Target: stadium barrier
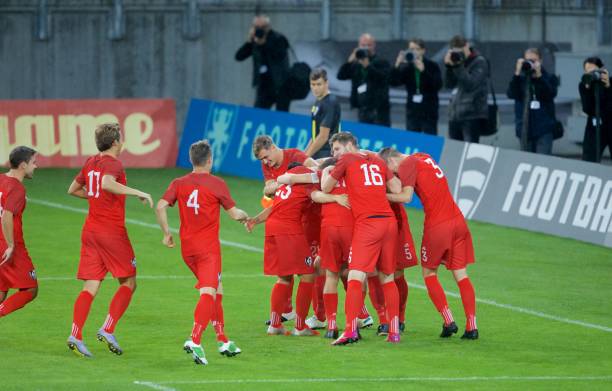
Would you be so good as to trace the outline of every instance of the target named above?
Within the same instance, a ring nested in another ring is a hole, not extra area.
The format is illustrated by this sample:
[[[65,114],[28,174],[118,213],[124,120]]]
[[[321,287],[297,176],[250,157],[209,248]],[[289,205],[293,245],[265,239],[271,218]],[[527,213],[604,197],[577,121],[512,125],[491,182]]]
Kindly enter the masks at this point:
[[[100,123],[109,122],[118,122],[124,131],[124,148],[121,159],[126,167],[171,167],[175,165],[177,150],[176,113],[174,99],[115,99],[111,100],[8,100],[0,101],[0,164],[6,164],[10,150],[17,145],[28,145],[40,152],[38,162],[41,167],[80,167],[88,157],[97,153],[94,136],[95,127]]]

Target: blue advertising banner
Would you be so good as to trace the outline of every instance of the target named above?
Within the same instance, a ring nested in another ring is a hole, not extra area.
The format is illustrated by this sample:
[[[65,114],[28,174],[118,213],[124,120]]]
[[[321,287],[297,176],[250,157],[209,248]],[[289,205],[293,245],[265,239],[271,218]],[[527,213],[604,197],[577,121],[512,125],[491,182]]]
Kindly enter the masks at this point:
[[[214,158],[213,167],[214,172],[257,179],[262,179],[261,163],[253,156],[251,146],[254,139],[260,135],[269,135],[280,148],[298,148],[304,150],[311,136],[311,120],[309,116],[272,111],[245,107],[213,101],[192,98],[181,141],[177,163],[179,167],[191,168],[188,155],[189,147],[193,142],[207,138],[211,143]],[[439,160],[445,138],[372,125],[342,121],[341,130],[352,132],[359,140],[361,148],[376,151],[385,146],[393,146],[401,152],[410,154],[419,151],[429,153],[434,159]],[[410,206],[422,207],[416,199]]]

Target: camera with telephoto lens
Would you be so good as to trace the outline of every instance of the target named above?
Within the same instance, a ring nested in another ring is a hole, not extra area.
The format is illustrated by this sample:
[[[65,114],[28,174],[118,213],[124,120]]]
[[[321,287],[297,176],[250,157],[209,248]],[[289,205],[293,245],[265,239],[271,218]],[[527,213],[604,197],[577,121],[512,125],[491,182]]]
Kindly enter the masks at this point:
[[[366,58],[369,57],[369,50],[366,48],[358,48],[355,53],[355,57],[357,60],[361,60]]]
[[[259,39],[261,39],[265,36],[266,32],[267,31],[263,28],[256,28],[254,32],[254,36]]]
[[[413,62],[415,58],[413,51],[407,50],[404,55],[405,61],[408,62]]]
[[[535,66],[534,62],[530,60],[524,59],[524,60],[521,66],[521,71],[524,73],[530,73],[534,71],[535,70]]]
[[[603,73],[604,73],[602,69],[597,69],[583,75],[582,77],[582,81],[585,85],[590,86],[594,84],[595,83],[602,83],[602,77]]]
[[[462,63],[465,59],[466,58],[464,53],[462,52],[464,51],[452,51],[450,55],[450,59],[453,64],[458,64]]]

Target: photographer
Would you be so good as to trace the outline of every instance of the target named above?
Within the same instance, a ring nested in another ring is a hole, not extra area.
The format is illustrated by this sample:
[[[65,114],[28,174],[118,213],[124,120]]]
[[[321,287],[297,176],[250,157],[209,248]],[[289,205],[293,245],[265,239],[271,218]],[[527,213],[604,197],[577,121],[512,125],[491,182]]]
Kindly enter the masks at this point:
[[[407,94],[406,111],[406,129],[411,131],[422,132],[433,135],[437,134],[438,111],[439,105],[438,93],[442,86],[441,70],[437,64],[425,57],[426,48],[423,40],[416,38],[408,41],[408,50],[399,51],[394,67],[391,71],[390,82],[392,86],[405,86]]]
[[[449,134],[452,139],[470,142],[478,143],[481,131],[487,126],[488,112],[487,98],[488,88],[488,76],[489,72],[487,60],[470,47],[468,41],[460,36],[454,36],[449,43],[450,48],[443,59],[446,66],[445,79],[446,88],[451,88],[452,92],[449,104]]]
[[[370,34],[364,34],[359,37],[358,47],[353,50],[346,63],[340,67],[337,76],[338,80],[351,80],[351,93],[350,100],[351,108],[357,108],[359,121],[365,123],[377,124],[385,126],[390,126],[389,86],[388,81],[390,70],[390,64],[385,60],[375,55],[376,42]]]
[[[584,72],[585,72],[579,85],[579,90],[584,113],[588,115],[585,130],[583,145],[583,160],[593,162],[600,162],[602,154],[607,145],[609,152],[612,158],[612,88],[610,88],[610,79],[609,72],[604,67],[602,60],[597,57],[589,57],[583,62]],[[596,89],[599,97],[599,125],[600,129],[599,148],[597,152],[596,126],[597,122],[596,111],[596,101],[595,96]]]
[[[277,111],[289,111],[290,99],[287,92],[282,87],[288,77],[289,69],[289,61],[288,54],[289,44],[285,36],[271,29],[269,18],[263,14],[255,17],[247,37],[247,41],[239,48],[235,55],[236,61],[243,61],[252,55],[253,59],[253,79],[252,84],[256,89],[256,98],[254,106],[258,108],[270,109],[275,103]]]
[[[515,100],[515,122],[516,134],[521,140],[521,150],[544,154],[552,154],[553,135],[557,122],[555,116],[555,110],[554,99],[557,94],[558,80],[556,76],[547,72],[542,66],[540,50],[536,48],[528,48],[524,54],[524,58],[519,58],[516,63],[515,73],[510,82],[507,93],[508,98]],[[524,129],[528,129],[526,137],[521,138]],[[526,118],[528,124],[523,124]]]

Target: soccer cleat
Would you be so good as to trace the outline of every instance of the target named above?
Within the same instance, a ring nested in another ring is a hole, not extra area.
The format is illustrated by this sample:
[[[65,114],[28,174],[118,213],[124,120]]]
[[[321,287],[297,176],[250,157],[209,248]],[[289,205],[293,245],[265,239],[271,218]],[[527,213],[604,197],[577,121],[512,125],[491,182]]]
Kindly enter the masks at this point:
[[[109,351],[117,355],[122,355],[123,352],[116,339],[113,334],[105,332],[103,329],[100,329],[97,334],[97,338],[99,341],[107,344]]]
[[[331,339],[337,339],[339,335],[338,329],[328,329],[325,334],[324,337],[324,338]]]
[[[372,326],[373,326],[374,322],[373,318],[370,316],[367,317],[363,319],[358,318],[357,321],[358,328],[362,329],[363,328],[368,328]]]
[[[229,342],[218,342],[218,349],[219,353],[228,357],[232,357],[241,353],[241,349],[232,341],[227,341]]]
[[[297,316],[295,311],[291,311],[293,312],[283,313],[281,315],[282,318],[281,321],[283,322],[288,321],[294,320],[296,317]],[[282,320],[282,319],[286,319],[284,320]]]
[[[393,343],[399,343],[400,341],[400,334],[398,333],[389,333],[387,337],[386,342]]]
[[[389,325],[387,324],[380,324],[377,329],[377,336],[387,336],[389,333]]]
[[[289,332],[285,330],[285,329],[282,325],[278,327],[274,327],[270,325],[269,327],[268,325],[267,334],[270,335],[289,335]]]
[[[474,329],[469,331],[467,330],[465,331],[461,338],[462,339],[466,339],[475,340],[479,338],[479,334],[477,329]]]
[[[405,324],[404,322],[400,322],[399,325],[399,329],[400,333],[403,333],[405,330]]]
[[[327,321],[320,321],[317,317],[316,315],[313,315],[305,321],[306,325],[310,328],[314,330],[318,329],[322,329],[326,327],[327,325]]]
[[[458,330],[458,328],[455,322],[452,322],[448,325],[443,325],[443,327],[442,331],[440,335],[441,338],[447,338],[452,336],[452,334],[456,334]]]
[[[357,332],[353,332],[349,334],[344,333],[343,332],[341,336],[331,343],[331,345],[336,346],[345,345],[355,343],[359,341],[360,337],[358,333]]]
[[[291,331],[291,335],[296,336],[317,336],[321,334],[319,332],[308,327],[302,328],[304,329],[299,330],[295,328]]]
[[[183,350],[187,353],[192,355],[194,362],[201,365],[207,365],[208,361],[206,359],[204,350],[202,346],[195,344],[192,340],[187,340],[184,344]]]
[[[70,335],[67,341],[67,345],[70,350],[74,352],[77,356],[82,357],[89,357],[87,358],[93,357],[93,356],[82,341],[77,339],[74,336]]]

